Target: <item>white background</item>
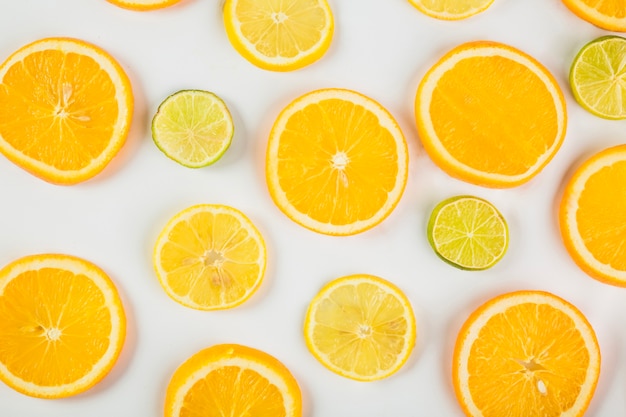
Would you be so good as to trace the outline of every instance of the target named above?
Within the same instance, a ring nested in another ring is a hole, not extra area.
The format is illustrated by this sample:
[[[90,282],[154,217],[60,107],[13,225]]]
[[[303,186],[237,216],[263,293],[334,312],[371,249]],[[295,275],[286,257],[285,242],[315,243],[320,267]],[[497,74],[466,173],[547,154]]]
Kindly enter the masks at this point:
[[[606,147],[624,142],[625,122],[605,121],[585,112],[573,99],[566,80],[570,64],[578,49],[591,40],[608,33],[574,16],[559,0],[496,0],[488,11],[464,21],[442,22],[423,15],[405,0],[329,0],[337,23],[332,45],[323,59],[297,72],[275,73],[258,69],[238,55],[225,36],[219,0],[183,0],[176,6],[153,12],[130,12],[102,0],[1,0],[0,5],[0,60],[27,43],[48,36],[72,36],[97,44],[117,58],[132,80],[136,107],[128,143],[103,173],[90,181],[70,187],[57,186],[38,180],[0,156],[0,266],[29,253],[58,252],[84,257],[102,267],[119,286],[130,325],[124,349],[113,371],[91,391],[65,400],[43,400],[26,397],[0,383],[0,417],[161,416],[165,389],[172,373],[190,354],[214,344],[231,342],[249,345],[274,355],[290,368],[302,387],[306,417],[462,416],[450,382],[450,360],[456,333],[467,315],[478,305],[501,292],[520,289],[545,289],[565,298],[582,310],[597,332],[602,352],[602,372],[597,390],[587,415],[599,417],[626,416],[625,290],[600,283],[577,269],[561,243],[555,212],[564,183],[583,159]],[[443,54],[461,42],[483,39],[508,43],[534,56],[554,74],[566,96],[569,120],[566,138],[554,160],[532,181],[515,189],[491,190],[452,179],[434,165],[422,149],[414,127],[413,100],[420,77]],[[353,237],[338,238],[316,234],[290,221],[275,207],[267,191],[264,176],[264,155],[269,131],[278,112],[296,96],[320,87],[348,87],[374,98],[390,110],[405,133],[410,152],[409,181],[402,200],[390,217],[372,230]],[[151,252],[160,229],[174,213],[196,203],[230,204],[250,216],[267,240],[269,265],[264,283],[251,300],[236,309],[220,312],[201,312],[186,308],[167,298],[152,269]],[[418,343],[406,367],[390,378],[372,383],[355,382],[329,372],[311,356],[304,343],[301,326],[308,303],[326,281],[351,273],[370,273],[386,278],[404,290],[413,304],[418,324]],[[148,125],[160,101],[182,88],[206,89],[222,96],[233,114],[236,132],[231,147],[217,164],[198,170],[185,168],[166,158],[152,142]],[[498,207],[510,225],[511,244],[503,260],[489,271],[461,272],[439,260],[428,245],[424,229],[431,209],[443,198],[462,193],[485,197]]]

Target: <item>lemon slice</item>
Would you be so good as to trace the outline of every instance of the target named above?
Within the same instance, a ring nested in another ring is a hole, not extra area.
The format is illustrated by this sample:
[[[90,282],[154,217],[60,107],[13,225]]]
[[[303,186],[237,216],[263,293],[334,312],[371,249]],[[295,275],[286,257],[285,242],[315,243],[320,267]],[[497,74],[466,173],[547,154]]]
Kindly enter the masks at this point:
[[[626,119],[626,39],[618,36],[604,36],[589,42],[579,51],[572,64],[569,79],[574,96],[578,103],[589,112],[602,118],[609,119]]]
[[[458,20],[470,17],[484,11],[491,6],[494,0],[408,0],[411,4],[423,13],[432,17],[444,20]]]
[[[416,336],[416,325],[413,311],[409,301],[403,292],[393,284],[376,276],[360,274],[343,277],[335,280],[322,288],[309,305],[304,324],[305,341],[312,354],[328,369],[344,377],[362,381],[373,381],[388,377],[399,370],[407,361],[415,344]]]
[[[507,249],[509,240],[507,223],[500,212],[488,201],[472,196],[456,196],[440,202],[432,211],[428,225],[428,239],[436,254],[447,263],[464,270],[483,270],[489,268],[498,262],[504,255]]]
[[[197,168],[209,165],[219,160],[230,146],[234,132],[234,124],[230,113],[225,103],[216,95],[208,91],[196,90],[181,90],[166,98],[160,105],[152,121],[152,136],[156,145],[166,156],[184,166],[192,168]]]

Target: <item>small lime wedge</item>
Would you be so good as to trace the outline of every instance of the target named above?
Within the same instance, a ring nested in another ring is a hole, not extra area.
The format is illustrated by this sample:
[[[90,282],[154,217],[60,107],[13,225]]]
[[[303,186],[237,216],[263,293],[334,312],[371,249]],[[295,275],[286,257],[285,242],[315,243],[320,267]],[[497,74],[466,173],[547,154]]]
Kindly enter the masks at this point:
[[[626,119],[626,38],[611,35],[598,38],[585,45],[578,53],[574,60],[570,70],[569,82],[575,98],[580,105],[594,115],[607,119]]]
[[[192,168],[200,168],[216,162],[230,146],[234,132],[234,124],[229,111],[223,100],[211,92],[199,90],[181,90],[166,98],[160,105],[152,121],[152,137],[157,147],[168,157],[184,166]]]
[[[488,201],[472,196],[455,196],[439,203],[432,211],[428,225],[428,239],[436,254],[447,263],[464,270],[481,270],[488,269],[499,261],[504,255],[507,249],[509,240],[507,223],[501,213]]]

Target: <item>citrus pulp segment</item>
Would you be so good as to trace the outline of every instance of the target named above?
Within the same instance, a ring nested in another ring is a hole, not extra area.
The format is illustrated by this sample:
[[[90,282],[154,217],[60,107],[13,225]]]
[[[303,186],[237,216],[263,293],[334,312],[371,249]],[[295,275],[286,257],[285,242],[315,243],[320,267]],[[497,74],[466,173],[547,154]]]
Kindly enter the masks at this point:
[[[73,184],[89,179],[101,171],[117,153],[125,142],[129,130],[133,109],[132,89],[129,80],[120,65],[107,53],[98,47],[78,39],[64,38],[46,38],[26,45],[11,55],[0,67],[0,152],[17,165],[46,181],[62,184]]]
[[[425,14],[432,17],[445,20],[458,20],[470,17],[484,11],[491,6],[494,0],[408,0],[412,5]]]
[[[304,330],[305,341],[310,352],[328,369],[344,377],[362,381],[373,381],[388,377],[398,371],[407,361],[415,344],[416,336],[416,325],[413,310],[407,296],[395,285],[379,277],[363,274],[356,274],[334,280],[325,285],[310,303],[305,317]]]
[[[146,11],[158,9],[166,7],[171,6],[179,2],[181,0],[106,0],[113,4],[120,7],[132,10],[141,11]]]
[[[246,59],[255,65],[263,69],[277,71],[292,71],[313,63],[322,57],[330,46],[334,29],[334,18],[327,0],[308,0],[286,1],[258,0],[226,0],[223,7],[224,24],[228,38],[235,49]]]
[[[192,168],[197,168],[209,165],[219,160],[230,146],[234,132],[234,124],[228,108],[221,98],[210,92],[199,90],[181,90],[166,98],[160,105],[152,121],[152,136],[156,145],[166,156],[184,166]]]
[[[278,116],[271,130],[266,153],[266,178],[270,194],[277,206],[293,221],[313,231],[330,235],[352,235],[369,229],[381,222],[391,213],[399,201],[405,188],[408,172],[408,154],[406,140],[393,116],[377,102],[357,92],[343,89],[323,89],[308,93],[291,102]]]
[[[302,417],[302,403],[301,392],[297,382],[289,370],[276,358],[260,350],[236,344],[222,344],[203,349],[186,360],[174,373],[168,385],[165,400],[165,417],[177,417],[201,415],[214,416]]]
[[[429,219],[427,234],[429,242],[437,255],[446,262],[461,269],[472,270],[484,270],[496,264],[504,255],[508,247],[509,238],[506,220],[493,204],[483,199],[471,196],[455,196],[447,199],[439,203],[433,210]]]
[[[500,295],[485,303],[472,313],[459,332],[453,356],[453,383],[457,398],[466,415],[473,417],[529,416],[580,417],[584,414],[595,391],[600,371],[601,356],[594,330],[580,311],[568,302],[552,294],[539,291],[520,291]]]
[[[618,36],[604,36],[587,43],[578,53],[573,62],[570,70],[569,81],[574,97],[581,106],[593,114],[606,119],[626,119],[626,39]]]
[[[419,84],[415,101],[415,111],[418,133],[425,149],[435,163],[450,175],[468,182],[488,187],[513,187],[529,181],[552,159],[562,143],[566,129],[566,109],[563,94],[553,76],[535,59],[511,46],[489,41],[477,41],[459,45],[446,54],[428,71]]]
[[[626,145],[618,145],[599,152],[588,159],[577,169],[565,187],[559,208],[559,222],[562,239],[568,252],[577,265],[589,275],[605,283],[625,287],[626,283],[626,247],[625,243],[626,213]]]
[[[575,14],[582,19],[595,25],[603,29],[622,32],[626,31],[626,5],[623,0],[604,0],[600,1],[594,0],[563,0],[563,3]]]
[[[85,260],[71,256],[58,254],[42,254],[24,257],[9,264],[0,271],[0,363],[0,379],[15,390],[30,396],[42,398],[60,398],[75,395],[92,387],[108,374],[120,354],[126,334],[126,318],[118,292],[110,278],[97,266]]]
[[[250,219],[237,209],[225,205],[199,204],[183,210],[169,220],[157,239],[154,251],[154,268],[161,284],[167,294],[176,301],[185,306],[202,310],[213,310],[231,308],[239,305],[251,297],[260,285],[264,276],[266,264],[266,250],[263,237]]]

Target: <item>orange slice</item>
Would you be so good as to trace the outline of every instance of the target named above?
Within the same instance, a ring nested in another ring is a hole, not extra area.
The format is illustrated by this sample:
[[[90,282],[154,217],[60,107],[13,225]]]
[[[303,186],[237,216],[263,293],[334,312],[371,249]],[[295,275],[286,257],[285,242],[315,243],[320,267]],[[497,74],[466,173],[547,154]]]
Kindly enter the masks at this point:
[[[109,2],[117,6],[128,9],[132,10],[141,11],[146,11],[158,9],[168,7],[180,2],[180,0],[106,0]]]
[[[167,388],[165,400],[165,417],[210,416],[302,417],[302,405],[301,392],[297,382],[288,369],[274,357],[257,349],[234,344],[223,344],[213,346],[200,351],[192,356],[175,371]]]
[[[575,14],[579,17],[603,29],[622,32],[626,31],[626,3],[622,0],[563,0],[563,3]]]
[[[592,327],[580,311],[568,302],[552,294],[538,291],[519,291],[498,296],[481,306],[467,319],[458,336],[453,356],[453,383],[458,400],[466,415],[474,417],[529,416],[579,417],[583,415],[594,393],[600,373],[600,350]]]
[[[425,149],[435,163],[450,175],[468,182],[488,187],[513,187],[529,181],[552,159],[562,143],[566,129],[566,110],[563,95],[555,79],[539,62],[519,50],[503,44],[485,41],[464,43],[450,51],[431,68],[420,82],[415,101],[415,112],[418,132]]]
[[[409,0],[410,3],[423,13],[434,18],[445,20],[458,20],[468,18],[484,11],[490,7],[494,0]]]
[[[0,152],[17,165],[46,181],[62,184],[73,184],[92,178],[105,167],[121,148],[127,137],[133,110],[133,100],[130,82],[120,65],[109,55],[98,47],[80,40],[65,38],[48,38],[26,45],[10,56],[0,67]]]
[[[72,256],[53,254],[42,254],[22,258],[11,263],[0,270],[0,362],[0,379],[15,390],[30,396],[44,398],[58,398],[71,396],[87,390],[108,374],[120,354],[125,338],[126,320],[122,304],[114,284],[102,270],[90,262]]]
[[[154,249],[154,268],[163,288],[171,298],[185,306],[202,310],[215,310],[235,307],[250,298],[260,285],[264,276],[266,263],[266,250],[263,238],[252,222],[241,212],[234,208],[222,205],[200,204],[188,208],[180,212],[170,219],[159,235]]]
[[[626,169],[626,145],[618,145],[604,150],[591,157],[579,167],[566,185],[559,209],[559,221],[562,238],[569,253],[578,266],[591,276],[605,283],[626,287],[626,247],[625,243],[626,229]]]
[[[408,161],[407,145],[404,136],[395,120],[388,111],[375,101],[357,92],[341,89],[322,89],[305,94],[292,102],[279,114],[271,131],[266,156],[266,176],[270,194],[278,207],[293,221],[316,232],[332,235],[352,235],[370,229],[385,219],[399,202],[407,181]]]
[[[325,367],[341,376],[361,381],[373,381],[388,377],[400,370],[407,361],[415,344],[416,336],[416,325],[413,310],[407,296],[395,285],[381,278],[372,275],[358,274],[336,279],[325,285],[310,303],[304,323],[304,333],[306,344],[310,351]]]

